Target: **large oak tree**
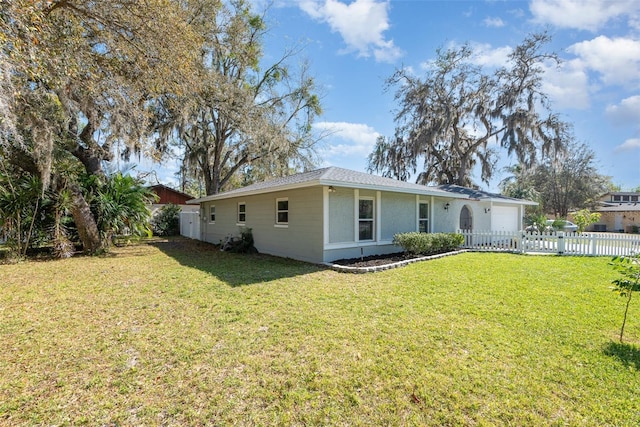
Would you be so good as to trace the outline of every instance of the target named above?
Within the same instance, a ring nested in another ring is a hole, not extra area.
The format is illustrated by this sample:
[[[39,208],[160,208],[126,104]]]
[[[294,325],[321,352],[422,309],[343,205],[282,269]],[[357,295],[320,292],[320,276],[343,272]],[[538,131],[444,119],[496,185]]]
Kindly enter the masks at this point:
[[[417,182],[471,186],[473,169],[478,167],[482,181],[488,182],[494,173],[499,153],[503,151],[525,165],[532,165],[543,154],[562,147],[564,125],[549,109],[547,97],[542,91],[543,66],[557,61],[556,56],[543,50],[550,37],[545,34],[535,34],[527,38],[510,53],[507,64],[491,73],[473,63],[474,51],[467,45],[437,52],[437,57],[422,79],[407,69],[399,69],[387,82],[388,88],[397,87],[396,98],[400,105],[396,118],[396,131],[393,137],[380,137],[369,157],[369,170],[406,181],[417,172]]]
[[[314,145],[317,140],[312,132],[312,122],[321,111],[315,83],[304,63],[295,71],[289,62],[296,58],[298,51],[292,49],[266,65],[263,55],[263,37],[267,29],[263,17],[254,13],[244,0],[229,1],[214,17],[207,14],[207,0],[201,0],[200,14],[193,16],[191,23],[200,29],[205,38],[201,53],[200,83],[190,94],[169,94],[159,99],[155,105],[157,117],[157,147],[160,152],[173,148],[183,154],[183,174],[202,180],[208,195],[251,180],[290,174],[292,170],[308,169],[314,162]]]
[[[149,128],[147,102],[166,91],[180,93],[194,81],[192,72],[201,40],[189,23],[183,6],[189,3],[170,0],[119,0],[103,1],[73,0],[15,0],[0,3],[0,59],[2,78],[0,85],[0,107],[4,116],[0,124],[2,157],[22,170],[41,176],[46,189],[50,183],[60,191],[62,186],[71,193],[73,217],[85,250],[91,252],[99,250],[103,243],[99,235],[96,220],[77,180],[78,174],[101,175],[103,163],[113,157],[112,145],[116,140],[133,151],[143,150],[142,142]]]

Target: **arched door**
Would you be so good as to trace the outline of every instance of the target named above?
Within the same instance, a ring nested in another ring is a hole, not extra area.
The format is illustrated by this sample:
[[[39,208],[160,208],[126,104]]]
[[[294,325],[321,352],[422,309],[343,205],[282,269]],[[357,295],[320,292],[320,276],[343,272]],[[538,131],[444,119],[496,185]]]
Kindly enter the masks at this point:
[[[459,228],[462,230],[472,230],[473,228],[473,224],[471,210],[465,205],[462,209],[460,215],[460,221]]]

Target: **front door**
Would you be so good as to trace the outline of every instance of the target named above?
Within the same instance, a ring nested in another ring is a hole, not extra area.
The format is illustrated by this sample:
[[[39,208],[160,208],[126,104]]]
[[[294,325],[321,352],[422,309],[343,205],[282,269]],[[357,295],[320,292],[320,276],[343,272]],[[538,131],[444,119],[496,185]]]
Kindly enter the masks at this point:
[[[615,213],[615,218],[614,231],[616,232],[623,231],[623,214],[621,213],[617,213],[616,215]]]
[[[460,221],[459,228],[462,230],[472,230],[473,228],[471,210],[465,205],[462,209],[460,215]]]

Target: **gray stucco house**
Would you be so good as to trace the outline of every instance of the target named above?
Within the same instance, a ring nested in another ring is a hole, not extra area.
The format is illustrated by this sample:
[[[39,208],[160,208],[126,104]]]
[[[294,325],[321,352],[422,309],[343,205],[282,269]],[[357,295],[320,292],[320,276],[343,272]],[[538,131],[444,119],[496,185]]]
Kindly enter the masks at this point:
[[[402,250],[392,244],[393,234],[411,231],[434,232],[454,232],[459,229],[496,230],[515,231],[523,228],[524,206],[536,203],[455,186],[429,187],[335,167],[330,167],[258,183],[235,190],[191,200],[186,203],[200,205],[199,239],[217,244],[230,235],[238,235],[243,227],[251,228],[257,250],[264,253],[316,263],[328,262],[339,259],[395,252]]]

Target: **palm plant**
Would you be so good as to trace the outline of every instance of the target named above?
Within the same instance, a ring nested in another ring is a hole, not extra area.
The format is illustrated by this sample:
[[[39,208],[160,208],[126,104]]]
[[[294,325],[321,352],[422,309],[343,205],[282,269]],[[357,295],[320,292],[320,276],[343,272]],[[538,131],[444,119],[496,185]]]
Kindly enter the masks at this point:
[[[31,243],[31,239],[39,212],[42,197],[42,185],[38,177],[26,175],[13,176],[8,173],[0,173],[0,226],[6,234],[9,247],[21,256],[24,256]]]
[[[103,182],[94,176],[89,185],[95,188],[91,205],[97,217],[102,240],[106,246],[119,234],[150,235],[150,223],[151,213],[150,206],[154,199],[154,193],[143,185],[142,181],[127,175],[118,172],[104,178]]]

